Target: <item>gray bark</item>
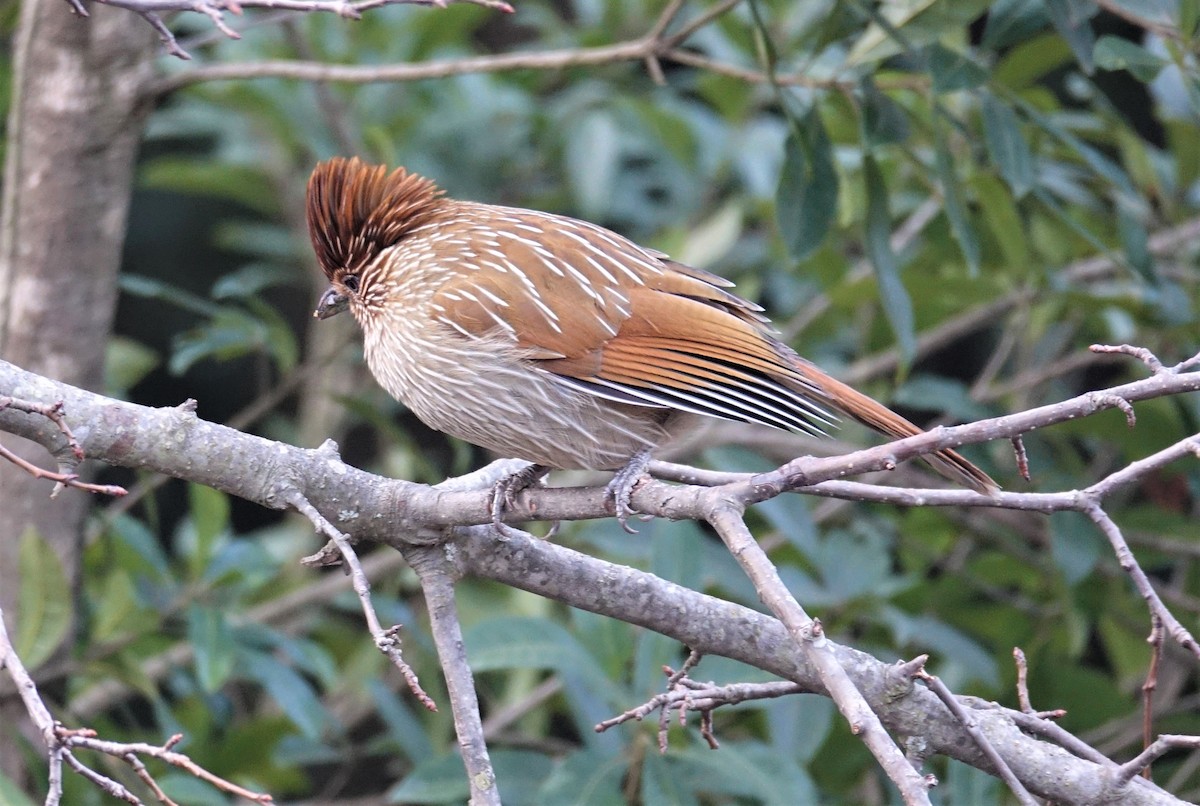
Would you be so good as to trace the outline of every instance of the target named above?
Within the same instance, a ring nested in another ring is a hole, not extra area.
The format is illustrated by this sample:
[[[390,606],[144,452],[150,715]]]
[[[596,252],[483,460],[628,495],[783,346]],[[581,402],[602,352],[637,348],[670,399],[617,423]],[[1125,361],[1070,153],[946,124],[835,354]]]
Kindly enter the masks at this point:
[[[0,356],[61,381],[92,389],[101,387],[104,351],[115,308],[116,286],[137,149],[147,108],[142,93],[153,77],[154,34],[140,18],[118,9],[92,5],[92,18],[77,17],[64,0],[26,0],[14,39],[13,97],[8,120],[3,202],[0,212]],[[6,471],[0,486],[0,604],[14,629],[18,586],[16,554],[20,536],[31,528],[51,542],[73,584],[77,576],[79,539],[88,502],[84,495],[47,501],[48,483]],[[14,750],[11,732],[0,732],[0,771],[21,782],[22,754]],[[31,460],[45,463],[45,449],[4,435],[5,446]],[[14,724],[1,709],[0,724]]]
[[[489,522],[488,483],[478,490],[439,489],[376,476],[343,464],[332,450],[295,448],[205,421],[182,408],[155,409],[109,399],[42,378],[0,361],[0,393],[33,401],[66,400],[69,421],[89,424],[75,430],[89,458],[157,472],[208,485],[271,508],[284,508],[291,494],[298,492],[335,524],[360,539],[377,539],[397,546],[426,533],[426,527]],[[678,586],[648,573],[602,561],[543,540],[514,536],[499,541],[490,527],[454,529],[442,549],[461,575],[494,580],[576,607],[643,626],[701,652],[734,658],[798,683],[806,692],[824,693],[818,673],[804,659],[780,622],[764,614]],[[1037,796],[1062,804],[1179,804],[1184,802],[1140,777],[1121,781],[1115,763],[1082,758],[1018,728],[1017,713],[968,698],[960,698],[1020,781]],[[896,668],[854,648],[832,645],[840,664],[890,732],[918,743],[925,758],[941,753],[990,772],[989,764],[960,723],[931,691],[894,672]],[[602,489],[558,488],[523,492],[510,514],[514,519],[599,517],[606,511]],[[688,487],[646,484],[635,500],[639,510],[695,517]],[[55,452],[64,442],[54,426],[41,417],[0,410],[0,429],[25,435]],[[1200,380],[1189,376],[1158,377],[1117,389],[1152,389],[1163,383],[1193,391]]]

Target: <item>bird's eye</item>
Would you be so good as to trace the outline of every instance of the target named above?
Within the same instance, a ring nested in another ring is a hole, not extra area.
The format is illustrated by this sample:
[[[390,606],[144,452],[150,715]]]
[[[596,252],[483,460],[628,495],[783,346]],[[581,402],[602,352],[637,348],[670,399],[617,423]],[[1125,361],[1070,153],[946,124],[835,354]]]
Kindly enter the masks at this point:
[[[342,278],[342,283],[346,289],[352,292],[358,292],[360,284],[358,275],[354,274],[349,274]]]

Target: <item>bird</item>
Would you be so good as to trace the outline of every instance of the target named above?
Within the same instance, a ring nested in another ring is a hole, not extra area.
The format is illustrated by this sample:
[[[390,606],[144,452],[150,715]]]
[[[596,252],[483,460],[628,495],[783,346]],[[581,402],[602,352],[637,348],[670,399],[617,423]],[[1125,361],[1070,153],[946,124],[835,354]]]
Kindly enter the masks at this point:
[[[306,218],[316,258],[329,283],[313,315],[323,320],[349,309],[362,329],[365,361],[377,382],[430,427],[531,466],[495,487],[492,511],[496,526],[515,493],[555,468],[617,471],[608,487],[616,515],[626,530],[632,491],[647,469],[652,454],[695,414],[824,436],[844,414],[894,439],[923,433],[918,426],[818,368],[780,340],[761,307],[735,294],[728,279],[676,261],[596,224],[556,214],[449,198],[433,180],[407,170],[337,156],[314,167],[306,189]],[[923,457],[935,470],[957,484],[988,494],[1000,488],[987,474],[952,449]]]

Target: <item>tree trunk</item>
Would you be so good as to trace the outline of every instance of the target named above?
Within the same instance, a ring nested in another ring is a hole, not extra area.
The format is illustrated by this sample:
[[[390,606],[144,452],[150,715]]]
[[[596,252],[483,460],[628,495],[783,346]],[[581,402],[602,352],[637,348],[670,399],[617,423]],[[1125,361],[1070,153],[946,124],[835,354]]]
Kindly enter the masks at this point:
[[[142,91],[154,74],[155,35],[141,19],[123,10],[91,5],[92,18],[77,17],[64,0],[25,0],[14,39],[13,96],[8,121],[0,231],[0,356],[27,369],[95,390],[101,386],[104,354],[115,307],[116,285],[138,146],[147,110]],[[17,624],[16,599],[19,586],[17,551],[21,536],[32,528],[52,545],[73,587],[60,593],[71,598],[78,575],[80,540],[89,497],[70,490],[51,502],[48,481],[37,481],[10,466],[0,467],[0,604],[11,632]],[[22,785],[25,775],[13,731],[0,731],[0,771]],[[54,464],[41,447],[4,435],[5,446],[42,466]],[[0,724],[25,724],[18,702],[0,710]]]

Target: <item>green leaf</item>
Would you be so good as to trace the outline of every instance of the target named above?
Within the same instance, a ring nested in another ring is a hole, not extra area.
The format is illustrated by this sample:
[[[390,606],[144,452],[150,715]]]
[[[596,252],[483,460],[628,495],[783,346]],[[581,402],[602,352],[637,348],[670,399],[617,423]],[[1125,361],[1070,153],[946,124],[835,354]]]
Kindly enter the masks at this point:
[[[987,81],[987,71],[967,56],[935,42],[929,49],[929,66],[934,92],[943,93],[974,88]]]
[[[607,756],[591,750],[571,754],[557,765],[540,790],[537,803],[546,806],[569,803],[575,806],[623,806],[626,802],[620,787],[626,772],[626,761],[619,756]]]
[[[392,803],[415,804],[461,804],[466,802],[470,794],[468,781],[462,760],[456,753],[427,758],[419,763],[413,770],[388,792],[388,801]]]
[[[990,50],[997,51],[1009,46],[1019,45],[1042,29],[1046,23],[1045,9],[1042,0],[999,0],[989,8],[981,42],[982,46]]]
[[[954,162],[939,126],[936,133],[936,164],[938,176],[943,189],[944,207],[951,229],[966,262],[970,276],[975,277],[979,274],[980,248],[978,238],[970,222],[960,183],[954,168]]]
[[[215,541],[229,526],[230,504],[228,497],[224,493],[207,486],[193,483],[188,485],[190,512],[195,531],[195,547],[193,557],[193,574],[198,577],[211,558]]]
[[[881,11],[852,48],[846,59],[851,66],[879,60],[917,47],[921,47],[969,24],[987,7],[990,0],[895,0],[880,6]]]
[[[523,804],[532,804],[536,802],[540,788],[551,773],[555,763],[549,756],[534,751],[502,749],[490,750],[490,757],[503,803],[512,806]]]
[[[1000,782],[997,778],[954,759],[949,759],[945,781],[937,788],[942,795],[945,803],[956,804],[979,804],[1003,802]]]
[[[259,324],[265,331],[264,340],[261,346],[274,360],[277,368],[281,373],[287,372],[295,367],[299,360],[299,348],[296,337],[296,330],[275,308],[259,298],[251,297],[244,301],[254,315],[258,317]]]
[[[1020,42],[1001,58],[991,75],[991,86],[1002,87],[1015,91],[1025,90],[1043,81],[1047,75],[1071,63],[1073,57],[1069,45],[1060,37],[1048,33]],[[1039,17],[1043,23],[1045,17]]]
[[[1034,185],[1033,156],[1020,129],[1020,122],[1012,108],[987,93],[983,99],[981,108],[985,140],[990,157],[1017,198],[1023,197]]]
[[[567,139],[566,168],[576,203],[585,218],[600,218],[606,214],[610,205],[618,173],[620,150],[620,130],[610,113],[600,108],[584,113],[573,128],[573,135]]]
[[[1138,195],[1129,177],[1123,169],[1104,154],[1061,126],[1052,118],[1042,113],[1032,104],[1018,100],[1019,105],[1028,117],[1045,131],[1073,150],[1099,175],[1111,182],[1121,192],[1134,196]]]
[[[279,195],[269,177],[259,168],[212,160],[198,161],[189,157],[158,157],[142,167],[141,178],[143,187],[172,190],[183,193],[225,199],[239,203],[267,217],[279,216]]]
[[[181,288],[156,279],[139,275],[122,273],[118,279],[119,288],[124,292],[144,298],[170,303],[182,309],[203,317],[215,316],[223,310],[219,305]]]
[[[14,647],[26,667],[32,671],[48,659],[67,636],[73,617],[70,587],[60,559],[48,542],[42,538],[33,526],[29,526],[21,537],[18,556],[19,580]]]
[[[1111,614],[1104,614],[1098,620],[1097,626],[1099,635],[1103,643],[1106,656],[1113,664],[1121,681],[1126,684],[1140,683],[1144,677],[1150,657],[1150,650],[1144,633],[1139,630],[1133,630],[1125,618]]]
[[[289,284],[295,280],[294,274],[280,266],[263,263],[250,263],[222,277],[213,285],[211,294],[214,299],[241,298],[250,297],[267,288]]]
[[[770,706],[765,708],[765,717],[770,727],[771,743],[779,754],[785,754],[803,763],[809,763],[815,758],[834,725],[836,713],[835,706],[829,698],[813,694],[796,694],[773,702]]]
[[[0,806],[35,806],[34,802],[9,778],[0,773]]]
[[[979,172],[972,178],[971,183],[976,201],[982,209],[984,217],[1013,277],[1023,276],[1029,268],[1031,261],[1024,225],[1011,193],[995,174]]]
[[[232,633],[223,612],[217,608],[198,605],[188,607],[187,622],[188,641],[194,652],[194,665],[199,684],[206,693],[215,692],[228,680],[233,670],[235,645]]]
[[[869,148],[904,142],[910,136],[910,128],[905,110],[887,95],[879,90],[869,76],[859,84],[862,95],[862,120],[863,142]]]
[[[290,329],[280,329],[277,314],[273,320],[262,317],[266,306],[261,304],[253,313],[234,307],[225,307],[218,310],[208,322],[177,337],[173,344],[173,353],[167,366],[173,374],[182,375],[197,361],[208,358],[226,360],[262,350],[272,355],[282,369],[295,363],[294,338]]]
[[[1058,512],[1050,515],[1051,556],[1069,584],[1076,585],[1091,573],[1101,555],[1101,538],[1093,524],[1083,514],[1072,512]]]
[[[932,616],[910,614],[895,607],[887,606],[882,609],[882,620],[893,629],[896,642],[917,651],[929,651],[935,653],[940,667],[938,673],[952,688],[957,689],[971,683],[982,683],[995,687],[999,682],[999,671],[993,657],[970,635]]]
[[[155,535],[149,530],[144,522],[125,513],[116,517],[112,523],[112,533],[135,554],[161,579],[168,578],[171,572],[169,562]]]
[[[1200,23],[1200,0],[1179,0],[1178,7],[1178,27],[1181,34],[1185,39],[1191,39],[1195,34]]]
[[[173,803],[185,803],[191,806],[226,806],[229,802],[215,787],[191,774],[182,772],[168,772],[162,775],[157,775],[156,780]]]
[[[631,112],[636,115],[642,125],[657,138],[669,153],[683,165],[692,170],[697,170],[698,140],[694,125],[686,115],[680,114],[678,109],[670,107],[663,103],[661,97],[651,102],[635,96],[622,96],[619,101]]]
[[[712,750],[693,744],[681,749],[670,748],[668,757],[672,762],[676,777],[688,781],[690,789],[697,793],[745,799],[750,802],[772,804],[814,804],[823,802],[819,792],[807,772],[799,767],[794,757],[780,752],[774,747],[755,741],[721,743],[721,764],[713,763]],[[712,802],[727,803],[730,798],[709,798]]]
[[[681,806],[698,806],[699,802],[690,789],[690,781],[662,756],[656,753],[649,753],[643,756],[641,774],[641,804],[677,804]]]
[[[722,206],[711,216],[692,229],[683,247],[675,254],[678,261],[687,265],[699,268],[708,268],[719,262],[732,251],[745,231],[744,216],[741,204],[735,202]]]
[[[776,216],[781,233],[792,259],[803,260],[820,246],[836,216],[838,204],[838,181],[833,162],[831,145],[820,117],[814,109],[807,113],[786,141],[784,161],[776,197]]]
[[[133,582],[127,572],[118,569],[108,573],[102,584],[102,591],[95,601],[92,608],[93,616],[89,639],[93,644],[102,644],[115,638],[135,626],[133,618],[137,611],[137,597]]]
[[[1104,35],[1096,42],[1093,53],[1095,62],[1101,68],[1107,70],[1126,70],[1140,81],[1148,83],[1154,80],[1162,69],[1169,64],[1168,60],[1155,55],[1130,40],[1110,35]]]
[[[376,713],[383,722],[389,735],[410,762],[415,763],[433,756],[434,750],[429,735],[421,721],[417,719],[412,710],[392,689],[375,676],[366,681],[367,690],[371,697]]]
[[[877,162],[871,154],[864,156],[863,169],[866,186],[867,212],[865,227],[865,248],[876,275],[884,311],[896,337],[903,363],[909,365],[916,352],[915,326],[911,299],[899,278],[899,267],[890,243],[891,221],[887,203],[887,190]]]
[[[961,382],[937,376],[925,374],[916,374],[895,391],[891,399],[891,403],[920,411],[931,411],[945,414],[959,421],[971,421],[992,416],[993,412],[972,400],[968,388]]]
[[[1146,229],[1132,211],[1125,204],[1117,204],[1117,228],[1128,262],[1142,278],[1153,285],[1158,285],[1158,278],[1155,269],[1153,256],[1149,247],[1149,237]]]
[[[242,650],[239,654],[239,660],[244,669],[246,676],[262,685],[288,718],[309,738],[318,738],[328,721],[328,715],[310,684],[292,668],[268,654],[254,650]]]
[[[559,625],[545,619],[506,616],[479,622],[470,629],[465,637],[471,668],[477,672],[505,669],[554,669],[562,673],[575,674],[590,689],[592,694],[611,704],[616,704],[622,696],[610,680],[597,670],[593,656],[574,637]]]
[[[1089,0],[1045,0],[1046,11],[1056,29],[1071,48],[1085,73],[1090,74],[1094,72],[1093,52],[1095,47],[1095,37],[1089,20],[1099,11],[1097,5]]]
[[[136,385],[160,364],[160,357],[155,350],[128,337],[115,335],[110,337],[106,345],[104,361],[105,390],[112,396],[121,397],[127,396],[130,389]]]

